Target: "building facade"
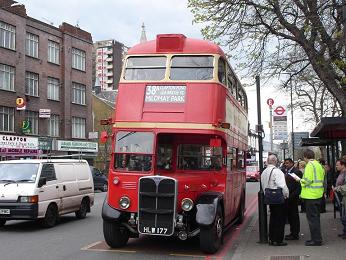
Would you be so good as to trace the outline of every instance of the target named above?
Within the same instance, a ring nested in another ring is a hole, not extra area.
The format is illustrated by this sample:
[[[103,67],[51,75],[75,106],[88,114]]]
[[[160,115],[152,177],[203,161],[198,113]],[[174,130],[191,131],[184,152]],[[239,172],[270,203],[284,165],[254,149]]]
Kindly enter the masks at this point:
[[[97,85],[100,87],[100,91],[106,91],[118,89],[118,85],[122,68],[123,57],[126,50],[126,48],[123,44],[118,42],[114,40],[106,40],[104,41],[98,41],[94,43],[93,48],[93,86]]]
[[[1,157],[24,155],[26,153],[19,148],[26,145],[22,143],[11,143],[8,139],[15,140],[23,136],[35,143],[41,143],[35,140],[43,137],[54,145],[48,147],[36,147],[39,154],[44,150],[55,150],[69,152],[74,148],[61,148],[61,141],[76,141],[87,147],[88,132],[92,131],[92,100],[91,96],[92,76],[92,37],[90,33],[69,24],[64,23],[58,28],[27,16],[25,6],[9,0],[0,0],[0,139]]]

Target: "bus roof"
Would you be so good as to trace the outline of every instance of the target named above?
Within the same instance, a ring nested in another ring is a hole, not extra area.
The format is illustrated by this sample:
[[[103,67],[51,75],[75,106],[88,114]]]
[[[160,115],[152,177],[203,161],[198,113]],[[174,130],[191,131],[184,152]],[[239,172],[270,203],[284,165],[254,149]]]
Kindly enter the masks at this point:
[[[199,54],[218,54],[225,57],[225,55],[221,48],[217,45],[208,41],[204,40],[197,39],[187,38],[182,34],[160,34],[156,36],[156,40],[149,41],[142,43],[136,45],[128,50],[127,54],[131,55],[140,54],[180,53]]]

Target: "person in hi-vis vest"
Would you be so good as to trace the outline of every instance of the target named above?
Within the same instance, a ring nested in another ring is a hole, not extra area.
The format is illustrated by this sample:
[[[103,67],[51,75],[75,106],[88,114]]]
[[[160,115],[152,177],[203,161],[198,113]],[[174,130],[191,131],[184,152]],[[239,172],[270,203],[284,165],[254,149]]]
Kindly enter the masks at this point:
[[[300,181],[302,189],[300,196],[304,201],[306,209],[306,215],[310,229],[311,239],[305,242],[306,246],[322,246],[322,240],[320,218],[320,210],[321,200],[324,193],[324,178],[325,172],[323,168],[319,162],[315,160],[315,155],[313,151],[309,149],[306,149],[303,154],[306,165],[302,179],[296,178]]]

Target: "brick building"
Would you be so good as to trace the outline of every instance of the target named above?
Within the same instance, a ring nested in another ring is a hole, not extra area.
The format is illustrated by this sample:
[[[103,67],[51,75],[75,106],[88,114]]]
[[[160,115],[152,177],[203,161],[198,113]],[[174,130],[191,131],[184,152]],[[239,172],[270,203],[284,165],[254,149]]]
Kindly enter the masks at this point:
[[[13,141],[19,136],[26,136],[26,140],[32,140],[32,149],[38,151],[51,149],[60,152],[97,152],[97,148],[91,142],[87,142],[88,133],[92,131],[92,100],[91,96],[92,76],[92,37],[90,33],[64,22],[58,28],[27,16],[25,6],[10,0],[0,0],[0,152],[0,157],[30,154],[35,154],[35,151],[25,149],[27,144]],[[39,147],[41,137],[46,137],[45,140],[54,140],[51,148]],[[20,104],[24,100],[24,104]]]

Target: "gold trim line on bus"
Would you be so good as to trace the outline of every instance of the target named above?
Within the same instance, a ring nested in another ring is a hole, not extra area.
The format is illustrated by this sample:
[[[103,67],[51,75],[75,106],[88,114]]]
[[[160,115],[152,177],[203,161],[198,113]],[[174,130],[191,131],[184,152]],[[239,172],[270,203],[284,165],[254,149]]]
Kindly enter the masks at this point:
[[[143,122],[117,122],[113,124],[113,127],[122,128],[169,128],[186,129],[207,130],[215,130],[227,132],[228,130],[229,129],[220,128],[215,126],[211,124],[188,123],[163,123]]]

